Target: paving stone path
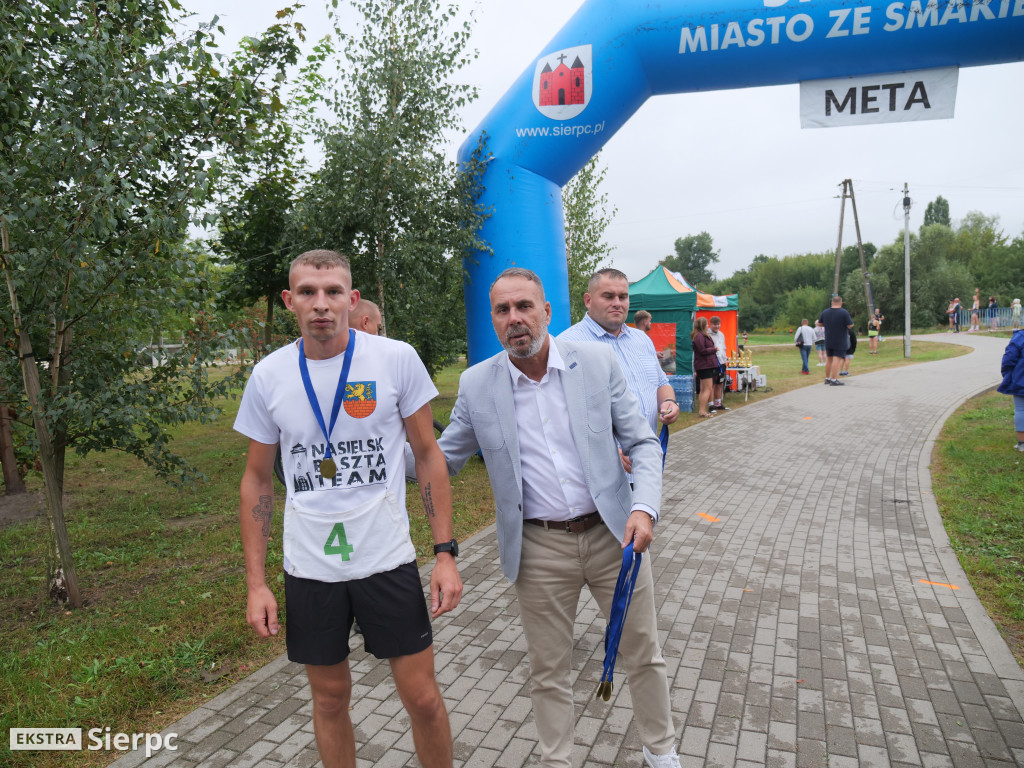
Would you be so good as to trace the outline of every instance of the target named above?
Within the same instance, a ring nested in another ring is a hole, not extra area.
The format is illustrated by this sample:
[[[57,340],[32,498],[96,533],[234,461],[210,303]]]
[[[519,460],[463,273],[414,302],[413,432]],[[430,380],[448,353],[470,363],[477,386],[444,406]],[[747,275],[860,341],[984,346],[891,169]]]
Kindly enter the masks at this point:
[[[931,492],[929,470],[932,444],[943,422],[965,399],[995,385],[1005,340],[961,334],[954,340],[975,347],[968,356],[860,376],[850,376],[843,388],[812,386],[727,413],[674,436],[666,469],[663,509],[652,562],[660,601],[659,618],[684,766],[754,767],[1024,766],[1024,676],[967,582],[950,548]],[[529,699],[525,647],[513,591],[500,573],[493,527],[464,544],[459,566],[467,589],[459,610],[435,623],[438,677],[450,712],[457,765],[473,768],[533,765],[536,736]],[[165,730],[178,734],[177,751],[163,751],[144,762],[140,752],[115,761],[117,768],[135,766],[311,766],[318,763],[310,720],[311,706],[302,668],[281,657]],[[576,766],[643,766],[628,691],[620,672],[610,703],[592,697],[601,672],[603,621],[592,599],[582,603],[576,626]],[[417,766],[408,724],[386,666],[359,650],[353,653],[353,710],[360,766]],[[1007,425],[1007,461],[1013,461],[1011,426]]]

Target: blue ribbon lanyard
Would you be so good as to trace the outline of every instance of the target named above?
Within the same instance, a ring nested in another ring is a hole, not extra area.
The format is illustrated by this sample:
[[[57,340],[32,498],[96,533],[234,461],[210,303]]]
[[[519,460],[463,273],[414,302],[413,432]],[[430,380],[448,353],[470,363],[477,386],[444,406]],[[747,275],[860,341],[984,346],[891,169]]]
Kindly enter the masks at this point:
[[[659,435],[659,439],[663,454],[663,472],[667,456],[669,437],[668,424],[663,424]]]
[[[324,459],[332,459],[331,437],[343,400],[356,340],[355,330],[349,329],[349,337],[338,385],[333,403],[329,428],[325,423],[318,399],[311,380],[304,352],[304,342],[300,339],[299,347],[299,367],[304,387],[312,409],[326,442]]]
[[[642,553],[634,553],[631,541],[623,551],[623,560],[614,593],[610,616],[604,639],[605,653],[603,672],[596,694],[605,701],[610,701],[613,688],[612,682],[615,663],[627,612],[636,583],[642,559]]]

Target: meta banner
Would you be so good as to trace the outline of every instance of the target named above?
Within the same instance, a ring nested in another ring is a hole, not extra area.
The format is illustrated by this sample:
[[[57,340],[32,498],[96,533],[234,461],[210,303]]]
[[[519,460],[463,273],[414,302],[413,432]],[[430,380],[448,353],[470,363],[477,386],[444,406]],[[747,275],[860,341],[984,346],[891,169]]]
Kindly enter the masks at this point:
[[[954,114],[959,70],[955,67],[852,78],[838,78],[801,82],[800,87],[800,106],[801,128],[818,128],[943,119],[952,118]]]
[[[490,248],[465,255],[465,299],[470,363],[478,362],[501,350],[489,323],[489,287],[496,276],[510,265],[530,268],[540,276],[552,308],[551,333],[558,333],[569,325],[568,275],[561,189],[651,96],[713,90],[804,83],[806,125],[859,125],[896,119],[927,119],[952,116],[957,68],[1024,60],[1024,0],[661,0],[657,2],[587,0],[540,52],[524,51],[522,73],[460,148],[459,159],[467,163],[483,140],[485,167],[479,204],[492,213],[479,233]],[[668,152],[709,152],[708,146],[688,147],[684,137],[673,136]],[[757,123],[747,120],[751,141],[757,141]],[[678,182],[700,184],[700,178]]]

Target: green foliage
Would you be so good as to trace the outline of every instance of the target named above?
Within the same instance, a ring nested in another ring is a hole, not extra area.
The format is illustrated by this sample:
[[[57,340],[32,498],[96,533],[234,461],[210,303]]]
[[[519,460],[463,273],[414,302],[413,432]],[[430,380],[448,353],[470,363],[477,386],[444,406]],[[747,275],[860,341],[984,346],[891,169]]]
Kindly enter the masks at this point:
[[[797,328],[801,323],[802,319],[806,318],[812,326],[827,304],[828,297],[823,296],[821,289],[810,286],[804,286],[790,290],[785,294],[780,313],[775,319],[773,325],[778,328]]]
[[[591,274],[606,265],[613,248],[604,241],[604,234],[618,210],[613,206],[609,207],[607,193],[598,191],[605,178],[607,168],[599,166],[599,154],[593,157],[565,186],[562,191],[569,283],[570,313],[573,324],[581,320],[586,311],[583,299]]]
[[[189,481],[199,474],[169,448],[167,427],[191,420],[210,421],[219,411],[213,400],[231,385],[228,380],[211,381],[206,365],[220,349],[216,326],[207,312],[206,270],[194,251],[182,245],[187,227],[221,179],[221,164],[210,157],[217,151],[243,150],[250,138],[248,127],[269,106],[259,81],[280,74],[295,50],[273,37],[252,43],[254,53],[247,61],[223,61],[215,54],[216,36],[210,25],[180,36],[178,2],[91,3],[80,0],[13,0],[0,15],[3,74],[0,84],[0,122],[4,127],[0,150],[0,262],[8,291],[0,310],[5,339],[18,339],[0,360],[2,384],[22,414],[30,410],[47,486],[48,509],[69,600],[80,605],[61,507],[65,451],[119,450],[135,455],[166,480]],[[182,349],[156,370],[141,366],[139,350],[170,317],[190,318]]]
[[[720,252],[713,250],[713,240],[710,234],[703,231],[697,235],[690,235],[676,240],[674,244],[675,255],[667,256],[658,263],[670,270],[678,272],[692,285],[701,290],[705,290],[714,280],[714,276],[710,268],[711,263],[718,263]]]
[[[956,296],[965,297],[970,294],[971,274],[967,267],[951,257],[957,238],[950,228],[940,224],[932,224],[921,228],[920,235],[910,234],[911,267],[911,324],[915,327],[930,327],[942,322],[950,299]],[[884,329],[904,329],[904,297],[905,273],[904,240],[901,233],[891,244],[882,247],[873,263],[871,280],[875,306],[881,309],[886,318]],[[858,293],[860,282],[851,276],[844,284],[844,296],[849,310],[859,317],[866,317],[866,309],[862,291]]]
[[[322,100],[323,79],[320,70],[330,49],[320,44],[307,59],[283,101],[284,77],[271,82],[266,99],[270,107],[248,126],[253,139],[243,152],[237,153],[225,167],[225,195],[218,208],[219,237],[213,247],[232,267],[230,280],[225,283],[222,298],[228,307],[249,307],[259,299],[265,306],[264,334],[259,345],[253,348],[255,360],[270,347],[276,309],[283,310],[280,292],[287,287],[287,268],[291,259],[303,250],[301,234],[294,225],[294,208],[307,174],[304,146],[306,133],[313,121],[313,113]],[[243,40],[238,58],[240,62],[249,63],[261,57],[261,46],[272,40],[283,48],[294,51],[298,40],[305,39],[302,24],[287,21],[297,9],[293,6],[278,12],[278,18],[284,20],[268,29],[261,42],[250,38]]]
[[[934,224],[942,224],[949,227],[951,224],[948,201],[940,195],[933,201],[927,205],[924,217],[923,226]]]
[[[265,106],[256,80],[293,53],[279,41],[257,42],[251,59],[224,67],[213,54],[214,31],[206,27],[179,39],[173,27],[178,3],[102,4],[57,0],[48,3],[16,2],[0,19],[6,66],[0,92],[5,135],[0,147],[0,220],[9,236],[3,266],[11,295],[18,298],[23,332],[31,339],[36,359],[51,364],[42,395],[46,421],[63,441],[81,451],[114,448],[136,454],[159,472],[184,479],[189,470],[167,450],[165,426],[191,419],[208,420],[217,412],[210,400],[222,387],[210,384],[202,365],[217,351],[209,336],[193,332],[184,349],[160,369],[139,371],[136,352],[172,314],[193,319],[210,297],[203,265],[189,248],[179,247],[192,212],[205,200],[219,176],[220,165],[206,158],[219,146],[244,147],[248,125]],[[16,361],[10,355],[3,361],[2,378],[10,391],[21,389]],[[3,321],[9,332],[14,330],[13,305],[3,304]]]
[[[298,215],[310,246],[345,250],[351,256],[354,287],[381,307],[389,336],[411,342],[431,373],[465,349],[462,295],[462,257],[473,249],[486,249],[477,234],[484,214],[474,200],[482,168],[478,159],[463,170],[445,156],[445,135],[461,128],[459,111],[476,97],[475,88],[451,80],[476,54],[467,52],[471,24],[458,22],[459,8],[434,0],[355,0],[351,3],[361,20],[357,33],[349,37],[336,28],[336,36],[343,42],[334,93],[329,100],[334,112],[333,122],[318,126],[326,160],[307,190]]]

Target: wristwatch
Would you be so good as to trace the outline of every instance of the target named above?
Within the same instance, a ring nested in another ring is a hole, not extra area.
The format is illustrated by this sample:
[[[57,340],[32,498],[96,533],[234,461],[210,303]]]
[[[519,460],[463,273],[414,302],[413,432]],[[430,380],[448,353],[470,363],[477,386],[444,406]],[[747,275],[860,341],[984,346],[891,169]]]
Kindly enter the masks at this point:
[[[457,557],[459,554],[459,549],[458,542],[454,537],[451,541],[433,545],[433,550],[435,555],[445,552],[450,553],[453,557]]]

